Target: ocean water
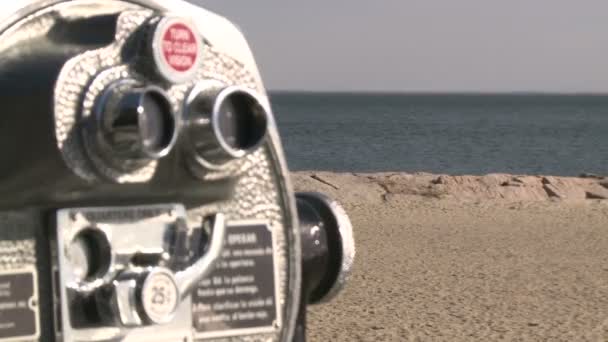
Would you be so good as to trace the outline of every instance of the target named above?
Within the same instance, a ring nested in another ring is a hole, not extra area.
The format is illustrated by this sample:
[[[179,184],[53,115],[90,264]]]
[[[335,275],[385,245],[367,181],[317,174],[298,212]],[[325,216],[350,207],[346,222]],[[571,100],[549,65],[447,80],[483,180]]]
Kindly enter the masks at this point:
[[[518,95],[410,95],[388,94],[272,93],[270,97],[286,153],[290,170],[322,170],[364,172],[383,171],[427,172],[457,174],[484,174],[488,173],[543,174],[575,176],[584,173],[608,175],[608,96]]]

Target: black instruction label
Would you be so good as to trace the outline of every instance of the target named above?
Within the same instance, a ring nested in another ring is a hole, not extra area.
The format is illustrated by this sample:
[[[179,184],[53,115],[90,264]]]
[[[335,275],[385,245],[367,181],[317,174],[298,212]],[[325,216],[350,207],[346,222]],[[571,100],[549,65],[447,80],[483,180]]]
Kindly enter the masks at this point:
[[[38,299],[35,272],[31,271],[16,271],[10,272],[0,273],[0,341],[11,340],[30,339],[38,337]]]
[[[226,239],[222,256],[209,276],[201,282],[192,297],[192,308],[193,326],[200,336],[227,336],[271,330],[277,320],[278,303],[276,302],[275,273],[272,233],[266,224],[251,224],[249,225],[234,225],[227,227]]]

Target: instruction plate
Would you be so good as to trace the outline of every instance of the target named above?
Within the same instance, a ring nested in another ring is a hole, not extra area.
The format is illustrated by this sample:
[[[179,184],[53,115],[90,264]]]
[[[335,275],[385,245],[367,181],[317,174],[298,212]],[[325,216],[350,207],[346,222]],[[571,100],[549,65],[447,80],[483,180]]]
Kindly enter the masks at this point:
[[[273,235],[268,224],[264,222],[240,222],[227,225],[226,239],[221,259],[217,262],[214,270],[199,285],[192,295],[192,316],[197,338],[209,338],[273,332],[277,330],[281,325],[277,289],[277,269],[275,264]]]
[[[24,270],[17,270],[0,272],[0,341],[10,341],[36,339],[39,337],[39,319],[38,296],[36,271],[25,268]]]

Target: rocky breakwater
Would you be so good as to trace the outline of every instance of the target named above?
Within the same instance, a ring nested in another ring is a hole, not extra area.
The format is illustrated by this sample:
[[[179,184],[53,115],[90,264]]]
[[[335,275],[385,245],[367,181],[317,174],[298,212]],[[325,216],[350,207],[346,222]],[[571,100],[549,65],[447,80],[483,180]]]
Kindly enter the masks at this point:
[[[486,200],[527,201],[562,200],[573,201],[595,199],[608,199],[608,177],[584,174],[578,177],[536,176],[528,175],[492,174],[478,176],[470,175],[455,176],[424,173],[343,173],[303,171],[291,174],[297,191],[320,190],[327,192],[339,194],[341,198],[350,198],[360,201],[389,201],[393,198],[398,197],[402,198],[411,196],[442,199],[452,199],[464,202]]]

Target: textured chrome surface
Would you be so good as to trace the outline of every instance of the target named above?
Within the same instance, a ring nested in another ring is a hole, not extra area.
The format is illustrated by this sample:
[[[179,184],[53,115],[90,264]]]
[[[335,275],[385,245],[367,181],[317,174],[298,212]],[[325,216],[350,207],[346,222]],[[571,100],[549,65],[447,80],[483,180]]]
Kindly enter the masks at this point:
[[[31,239],[27,239],[25,240],[13,240],[15,241],[6,240],[0,241],[0,268],[4,270],[16,269],[35,266],[36,257],[35,256],[35,241]],[[0,222],[0,226],[4,226],[4,224]],[[1,212],[0,216],[4,215]]]
[[[189,90],[202,80],[215,80],[227,85],[239,85],[259,92],[265,105],[268,101],[248,46],[238,31],[226,20],[180,1],[173,0],[161,1],[133,0],[119,18],[115,43],[101,49],[90,51],[74,58],[66,64],[56,84],[54,105],[58,146],[66,163],[78,176],[91,182],[96,182],[108,178],[120,183],[145,182],[153,177],[157,164],[153,162],[134,173],[117,173],[108,168],[104,170],[102,161],[88,158],[85,146],[78,134],[76,127],[82,118],[92,114],[95,100],[107,85],[116,80],[128,77],[139,79],[140,75],[134,75],[130,67],[122,63],[119,49],[129,35],[147,19],[154,15],[153,9],[174,9],[178,12],[201,16],[194,21],[206,39],[202,64],[192,81],[170,86],[167,91],[174,107],[178,112]],[[267,142],[244,158],[231,163],[223,170],[207,170],[201,177],[203,187],[204,181],[230,177],[238,177],[233,200],[196,206],[188,209],[187,216],[196,220],[205,215],[220,211],[230,220],[243,219],[262,219],[269,220],[276,242],[279,270],[279,299],[283,306],[283,323],[282,340],[290,340],[299,303],[300,267],[299,235],[296,228],[295,207],[288,171],[272,114],[269,112],[269,129]],[[68,3],[57,1],[19,1],[23,6],[16,6],[17,12],[2,15],[7,19],[0,27],[3,35],[13,34],[15,38],[10,44],[16,44],[20,38],[26,39],[28,34],[34,31],[43,32],[51,27],[54,19],[53,13],[77,3],[94,5],[100,1],[76,1]],[[279,340],[279,335],[272,333],[230,339],[236,341],[266,341]],[[109,0],[97,8],[110,12],[117,8],[125,9],[123,2]],[[104,331],[95,335],[101,339],[112,337],[115,331]],[[175,337],[156,333],[156,337],[161,340]],[[38,222],[33,221],[26,226],[38,228]],[[38,7],[49,6],[38,12],[33,11]],[[6,256],[0,249],[0,260]]]
[[[128,172],[118,171],[108,165],[101,157],[94,153],[88,154],[84,146],[89,141],[83,140],[78,128],[78,123],[94,115],[97,100],[109,85],[122,79],[140,79],[132,76],[129,66],[122,64],[120,50],[130,35],[148,18],[152,15],[152,11],[142,9],[138,11],[124,12],[118,19],[115,42],[109,46],[96,50],[89,51],[72,59],[66,63],[59,76],[55,88],[55,105],[56,133],[58,146],[66,163],[76,174],[90,181],[99,180],[98,175],[122,183],[144,182],[151,179],[158,163],[153,160],[134,171]],[[179,109],[173,102],[173,109],[176,113]],[[88,148],[94,150],[93,146]]]
[[[15,271],[23,269],[31,269],[35,270],[37,261],[36,254],[36,241],[32,238],[26,238],[28,232],[38,229],[42,229],[39,222],[34,215],[25,215],[21,212],[0,212],[0,270],[7,272]],[[39,340],[26,340],[23,342],[37,341]]]
[[[13,211],[15,212],[0,212],[0,244],[0,269],[5,270],[17,269],[35,267],[36,259],[36,241],[27,233],[41,228],[40,223],[33,214],[25,215],[21,212]]]

